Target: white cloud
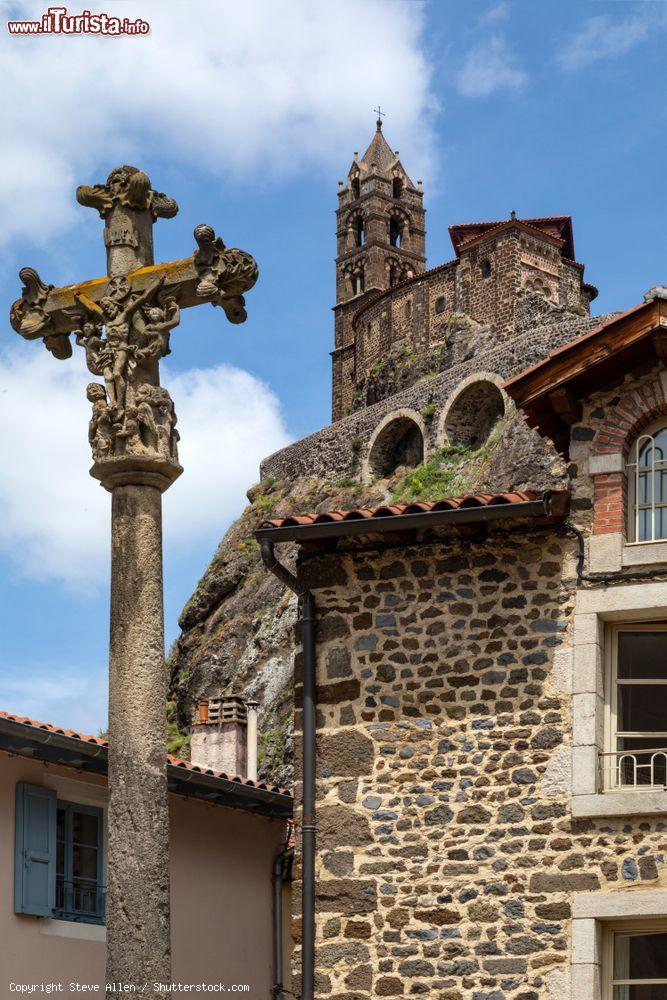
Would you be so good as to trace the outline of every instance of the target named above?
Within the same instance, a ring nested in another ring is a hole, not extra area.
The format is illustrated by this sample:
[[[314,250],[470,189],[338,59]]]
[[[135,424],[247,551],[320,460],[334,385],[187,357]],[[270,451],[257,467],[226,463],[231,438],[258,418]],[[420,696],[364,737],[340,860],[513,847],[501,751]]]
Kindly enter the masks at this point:
[[[138,37],[48,36],[22,38],[0,32],[0,62],[3,68],[3,98],[0,108],[3,155],[0,165],[0,243],[18,236],[46,243],[75,220],[74,186],[98,181],[99,163],[141,162],[147,151],[165,154],[173,161],[208,171],[218,179],[239,172],[288,174],[340,161],[372,128],[372,109],[380,100],[390,113],[392,143],[410,151],[411,165],[419,175],[425,174],[430,154],[431,69],[421,51],[422,5],[406,2],[339,0],[255,0],[243,4],[206,0],[190,5],[171,0],[115,1],[112,14],[150,21],[151,35]],[[38,19],[46,8],[42,0],[4,6],[19,19]]]
[[[508,18],[510,11],[510,4],[504,0],[490,7],[479,16],[478,20],[478,24],[482,25],[487,24],[495,24]]]
[[[87,474],[91,463],[87,439],[89,409],[84,390],[89,379],[81,355],[61,364],[37,345],[27,343],[0,360],[0,450],[0,546],[24,576],[34,579],[57,579],[78,590],[100,586],[108,577],[109,525],[109,495]],[[257,480],[260,459],[288,442],[277,399],[265,385],[248,373],[224,364],[214,368],[188,371],[173,375],[165,368],[162,375],[174,398],[183,439],[179,453],[186,472],[165,496],[165,541],[172,551],[183,550],[195,540],[216,540],[240,509],[247,485]]]
[[[27,668],[24,664],[20,671],[0,670],[0,705],[3,710],[78,731],[95,735],[101,730],[106,728],[108,683],[106,665],[75,675],[70,664],[60,667],[50,663],[48,670]]]
[[[505,39],[498,35],[494,35],[480,42],[469,51],[456,81],[459,92],[464,96],[470,98],[484,98],[498,90],[520,90],[528,80],[527,75],[518,65],[514,55],[509,48]]]
[[[650,2],[644,2],[636,5],[636,9],[632,16],[622,20],[616,20],[605,15],[597,16],[587,19],[579,32],[572,37],[560,48],[556,58],[561,67],[567,70],[576,70],[595,62],[624,55],[637,45],[649,38],[654,31],[667,28],[667,10],[663,4],[658,5]]]

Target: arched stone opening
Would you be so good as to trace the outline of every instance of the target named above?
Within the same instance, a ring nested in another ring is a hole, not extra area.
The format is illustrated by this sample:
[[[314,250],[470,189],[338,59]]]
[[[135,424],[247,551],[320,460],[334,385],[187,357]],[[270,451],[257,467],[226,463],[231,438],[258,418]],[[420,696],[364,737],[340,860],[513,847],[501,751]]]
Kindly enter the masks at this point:
[[[470,384],[457,395],[447,409],[444,421],[444,432],[448,444],[477,448],[486,441],[497,422],[505,413],[505,402],[501,390],[492,381],[480,380]]]
[[[402,467],[413,469],[424,461],[424,437],[422,429],[416,421],[408,416],[397,416],[380,429],[373,440],[369,452],[367,466],[368,475],[373,478],[386,478]]]

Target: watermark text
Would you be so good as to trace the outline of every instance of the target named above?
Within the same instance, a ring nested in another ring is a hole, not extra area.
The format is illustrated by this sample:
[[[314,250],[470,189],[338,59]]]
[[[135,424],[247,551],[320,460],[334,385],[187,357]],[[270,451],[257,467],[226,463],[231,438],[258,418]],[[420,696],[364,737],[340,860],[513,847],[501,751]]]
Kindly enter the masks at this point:
[[[93,13],[87,9],[78,14],[69,14],[66,7],[49,7],[39,21],[7,21],[9,34],[18,35],[85,34],[114,36],[135,35],[147,35],[150,30],[150,23],[141,19],[132,20],[125,17],[121,18],[104,13]]]

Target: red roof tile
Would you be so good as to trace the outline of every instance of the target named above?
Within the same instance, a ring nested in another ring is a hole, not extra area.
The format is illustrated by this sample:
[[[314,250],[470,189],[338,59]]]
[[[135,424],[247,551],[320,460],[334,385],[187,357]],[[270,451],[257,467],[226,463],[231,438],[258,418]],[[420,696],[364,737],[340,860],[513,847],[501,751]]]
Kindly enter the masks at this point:
[[[27,717],[0,711],[0,718],[37,729],[45,731],[90,744],[95,744],[108,749],[108,741],[102,738],[68,729],[37,721]],[[240,776],[232,776],[193,764],[192,763],[168,754],[167,759],[169,764],[175,767],[185,769],[192,772],[204,774],[236,783],[284,795],[291,795],[286,789],[263,782],[256,782]]]
[[[260,525],[258,530],[322,524],[326,523],[393,518],[399,519],[404,515],[455,510],[467,508],[501,506],[524,503],[543,499],[547,494],[535,491],[493,494],[472,494],[435,501],[424,501],[381,506],[373,508],[359,508],[347,511],[342,510],[274,518],[265,521]]]

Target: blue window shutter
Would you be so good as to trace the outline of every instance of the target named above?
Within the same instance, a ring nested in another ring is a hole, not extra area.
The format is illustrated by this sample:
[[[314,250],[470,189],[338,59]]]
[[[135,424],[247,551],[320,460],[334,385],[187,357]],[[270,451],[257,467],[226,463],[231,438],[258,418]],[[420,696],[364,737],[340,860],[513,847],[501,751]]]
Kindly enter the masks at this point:
[[[15,866],[15,912],[43,916],[51,916],[55,905],[57,813],[57,796],[55,790],[19,782],[16,787],[16,843]]]

